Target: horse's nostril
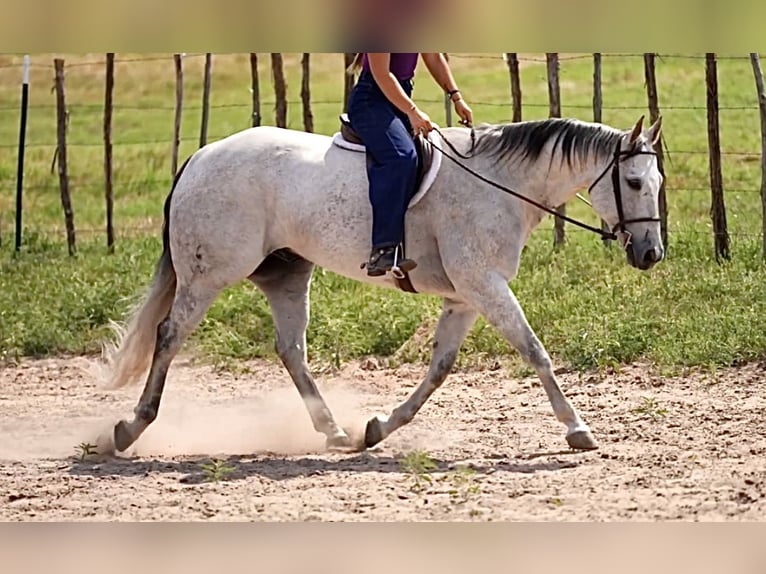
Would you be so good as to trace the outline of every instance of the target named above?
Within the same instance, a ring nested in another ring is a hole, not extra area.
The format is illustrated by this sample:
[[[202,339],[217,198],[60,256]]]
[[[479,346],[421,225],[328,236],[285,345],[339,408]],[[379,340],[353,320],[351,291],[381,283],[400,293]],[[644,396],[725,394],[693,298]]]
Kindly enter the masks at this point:
[[[644,263],[650,264],[658,262],[660,257],[658,250],[654,247],[648,249],[644,254]]]

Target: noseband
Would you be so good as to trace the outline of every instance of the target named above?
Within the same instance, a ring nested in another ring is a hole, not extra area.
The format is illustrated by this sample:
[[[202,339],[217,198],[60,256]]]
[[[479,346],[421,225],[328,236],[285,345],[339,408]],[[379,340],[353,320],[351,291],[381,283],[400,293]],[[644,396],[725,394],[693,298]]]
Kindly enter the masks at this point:
[[[494,181],[490,180],[457,160],[435,144],[429,138],[428,142],[443,155],[480,180],[492,186],[518,198],[548,213],[579,227],[597,234],[606,239],[617,240],[616,230],[627,234],[625,226],[630,223],[645,222],[660,222],[660,218],[643,218],[625,219],[623,207],[619,168],[620,161],[636,155],[658,155],[653,151],[646,151],[633,149],[627,150],[621,150],[621,140],[618,142],[612,159],[594,182],[588,188],[589,195],[595,186],[611,168],[611,175],[618,216],[618,223],[609,231],[594,227],[571,218]],[[458,151],[435,126],[434,129],[453,152],[463,159],[470,159],[473,155],[465,155]],[[473,127],[471,128],[472,152],[475,145],[475,136]]]

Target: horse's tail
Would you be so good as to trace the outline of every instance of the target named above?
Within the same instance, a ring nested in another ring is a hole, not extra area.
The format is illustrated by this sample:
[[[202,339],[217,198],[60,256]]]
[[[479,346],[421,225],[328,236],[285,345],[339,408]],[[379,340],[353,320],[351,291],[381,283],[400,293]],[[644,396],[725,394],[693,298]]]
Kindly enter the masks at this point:
[[[163,250],[156,266],[152,281],[142,299],[132,310],[125,324],[112,323],[116,341],[106,344],[102,353],[106,371],[101,375],[106,381],[107,387],[116,389],[135,382],[150,366],[155,344],[158,325],[168,315],[174,299],[176,284],[176,275],[171,258],[169,238],[169,215],[171,199],[180,176],[191,158],[188,158],[178,171],[164,205],[164,218],[162,234]]]

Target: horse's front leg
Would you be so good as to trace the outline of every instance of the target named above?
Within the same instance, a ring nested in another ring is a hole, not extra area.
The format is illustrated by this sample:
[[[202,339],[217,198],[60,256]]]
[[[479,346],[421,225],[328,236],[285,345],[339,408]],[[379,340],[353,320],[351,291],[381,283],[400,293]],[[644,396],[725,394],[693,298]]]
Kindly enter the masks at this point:
[[[589,429],[573,406],[561,390],[553,371],[552,363],[547,352],[530,326],[520,305],[505,279],[499,273],[490,273],[470,280],[470,284],[461,286],[461,294],[475,306],[488,322],[498,329],[503,336],[520,354],[527,363],[534,368],[540,379],[550,402],[555,415],[567,428],[566,440],[571,448],[586,450],[596,449],[598,446]]]
[[[411,421],[435,390],[439,388],[450,372],[456,360],[461,345],[478,316],[478,312],[466,304],[446,299],[443,305],[443,309],[436,329],[430,366],[426,377],[406,401],[394,409],[388,418],[375,417],[367,423],[364,441],[365,447],[370,448],[387,437],[396,430]]]

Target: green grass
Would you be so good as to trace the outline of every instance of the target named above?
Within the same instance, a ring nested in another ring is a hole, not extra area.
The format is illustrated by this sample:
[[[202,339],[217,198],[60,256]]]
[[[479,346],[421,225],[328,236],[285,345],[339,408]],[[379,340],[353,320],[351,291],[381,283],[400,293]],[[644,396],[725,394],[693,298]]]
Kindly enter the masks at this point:
[[[719,65],[724,180],[733,258],[720,266],[714,261],[710,231],[704,73],[704,60],[687,58],[659,58],[657,76],[669,159],[667,166],[670,242],[668,259],[648,274],[629,268],[618,249],[605,249],[598,238],[568,226],[568,243],[559,253],[551,249],[550,218],[544,222],[524,253],[520,275],[512,284],[532,325],[558,363],[577,369],[603,368],[642,359],[667,368],[726,365],[759,358],[766,355],[766,275],[761,260],[760,136],[752,72],[747,59],[723,59]],[[56,137],[51,55],[34,56],[24,200],[25,246],[20,256],[12,252],[19,80],[18,57],[0,57],[0,351],[0,358],[98,352],[110,319],[118,319],[150,277],[159,252],[162,203],[169,187],[174,94],[172,57],[165,55],[153,61],[123,62],[119,59],[151,56],[117,55],[114,132],[116,252],[110,256],[105,249],[101,129],[103,92],[103,54],[64,56],[68,64],[96,62],[67,68],[67,99],[70,110],[69,153],[75,221],[78,232],[78,256],[67,257],[57,174],[50,169]],[[440,303],[435,298],[373,288],[318,270],[313,284],[309,350],[311,360],[336,365],[368,354],[388,356],[403,344],[423,321],[437,317]],[[221,295],[188,345],[199,356],[225,366],[253,357],[273,357],[273,327],[266,300],[248,284],[231,287]],[[209,141],[248,126],[250,121],[249,64],[247,55],[214,56]],[[480,123],[510,120],[508,71],[500,58],[452,58],[453,70]],[[604,122],[628,128],[646,108],[642,60],[634,57],[604,56]],[[334,133],[342,95],[342,57],[319,53],[312,58],[312,93],[316,131]],[[561,60],[563,114],[590,119],[592,62],[587,58]],[[197,148],[203,59],[193,55],[185,60],[185,106],[181,160]],[[496,331],[479,320],[463,347],[460,366],[488,364],[501,357],[521,365]],[[522,83],[525,119],[547,116],[545,65],[536,54],[523,60]],[[299,54],[286,54],[290,126],[301,128]],[[416,96],[431,117],[444,124],[444,114],[438,90],[421,68],[416,83]],[[273,100],[267,54],[260,55],[264,123],[273,124]],[[575,201],[569,205],[569,213],[590,223],[598,222],[587,206]],[[416,357],[427,360],[427,348]]]
[[[236,468],[228,463],[227,461],[219,459],[213,459],[209,462],[200,465],[203,472],[203,480],[206,482],[219,482],[227,480],[231,474],[235,472]]]

